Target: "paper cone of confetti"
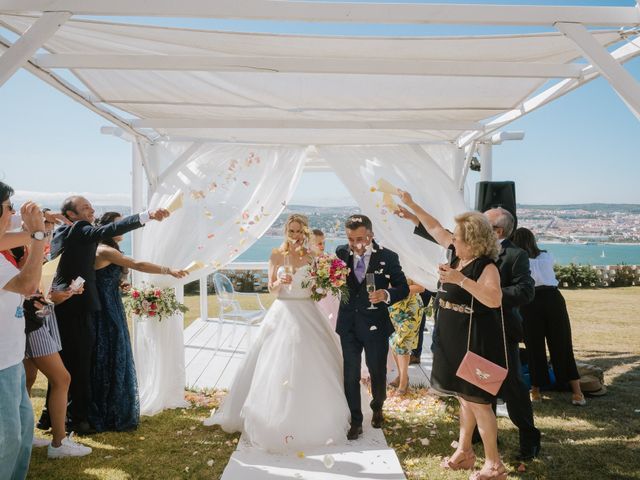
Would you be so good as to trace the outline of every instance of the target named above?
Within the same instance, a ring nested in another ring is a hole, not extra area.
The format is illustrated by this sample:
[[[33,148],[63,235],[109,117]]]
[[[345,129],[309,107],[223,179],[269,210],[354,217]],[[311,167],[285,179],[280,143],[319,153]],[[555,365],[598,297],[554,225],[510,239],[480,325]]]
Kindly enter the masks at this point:
[[[183,201],[184,195],[182,191],[178,190],[168,199],[164,208],[172,213],[179,209],[183,207]]]
[[[205,264],[199,261],[192,261],[184,270],[192,274],[195,270],[196,271],[205,267]]]
[[[396,210],[397,210],[398,206],[390,193],[384,193],[383,196],[383,204],[386,208],[387,209],[392,212]]]
[[[386,180],[382,178],[380,178],[377,182],[376,187],[377,191],[393,195],[397,195],[398,193],[398,188],[396,187]]]
[[[58,255],[55,259],[44,264],[42,268],[41,281],[41,289],[42,293],[46,296],[50,290],[61,256],[62,255]]]

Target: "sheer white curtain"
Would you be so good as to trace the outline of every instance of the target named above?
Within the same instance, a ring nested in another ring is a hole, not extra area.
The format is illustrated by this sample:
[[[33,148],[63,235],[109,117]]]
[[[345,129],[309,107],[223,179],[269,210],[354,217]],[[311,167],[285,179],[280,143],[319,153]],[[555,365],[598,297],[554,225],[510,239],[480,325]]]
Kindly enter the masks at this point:
[[[301,175],[305,158],[305,148],[271,147],[257,147],[242,145],[215,144],[200,147],[194,158],[166,179],[151,199],[150,208],[161,206],[178,188],[184,193],[184,206],[162,222],[151,222],[144,227],[142,238],[142,259],[173,268],[183,268],[193,261],[200,261],[206,266],[180,282],[191,281],[232,261],[264,234],[282,211],[295,190]],[[156,318],[136,319],[135,352],[142,415],[152,415],[166,409],[184,405],[185,372],[184,366],[183,315],[179,314],[158,322]],[[168,276],[145,275],[143,280],[156,286],[175,286],[179,281]]]
[[[371,218],[376,239],[383,245],[398,253],[406,275],[432,291],[436,289],[437,265],[444,259],[444,249],[413,234],[413,224],[392,214],[389,208],[384,205],[381,192],[371,192],[378,179],[383,178],[398,187],[411,193],[414,199],[447,228],[454,228],[454,216],[466,210],[463,193],[458,190],[449,170],[445,172],[442,167],[447,165],[449,159],[453,159],[453,146],[429,150],[418,146],[404,145],[385,146],[326,146],[318,147],[319,156],[331,166],[359,205],[363,213]],[[392,197],[398,202],[398,197]]]

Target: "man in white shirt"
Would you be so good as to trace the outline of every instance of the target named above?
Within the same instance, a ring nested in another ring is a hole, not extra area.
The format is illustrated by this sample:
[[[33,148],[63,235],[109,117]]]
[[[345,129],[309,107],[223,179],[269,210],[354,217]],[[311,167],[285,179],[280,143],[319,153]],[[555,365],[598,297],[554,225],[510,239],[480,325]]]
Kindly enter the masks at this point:
[[[21,272],[4,257],[0,255],[0,453],[0,479],[22,480],[27,476],[33,436],[33,410],[26,390],[24,368],[22,362],[25,350],[25,323],[22,308],[22,296],[33,294],[37,289],[40,279],[44,249],[45,232],[43,215],[38,206],[32,202],[27,202],[22,206],[21,211],[24,226],[30,237],[28,246],[30,254]],[[10,199],[13,189],[0,181],[0,238],[4,235],[15,212]]]

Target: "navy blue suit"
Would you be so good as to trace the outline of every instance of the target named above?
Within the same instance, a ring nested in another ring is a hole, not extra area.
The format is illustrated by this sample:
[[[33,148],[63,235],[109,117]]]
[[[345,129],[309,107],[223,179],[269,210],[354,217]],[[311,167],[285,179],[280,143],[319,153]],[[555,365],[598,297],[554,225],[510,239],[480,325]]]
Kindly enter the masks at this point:
[[[336,255],[347,264],[351,271],[348,277],[349,301],[340,305],[336,326],[336,332],[340,337],[344,361],[344,383],[345,393],[351,413],[351,425],[361,425],[363,420],[360,392],[361,358],[364,349],[366,362],[371,378],[372,401],[370,405],[373,410],[381,410],[386,396],[386,366],[388,350],[388,339],[394,329],[389,317],[388,304],[378,302],[376,311],[366,309],[370,304],[366,290],[366,281],[359,283],[354,273],[354,258],[347,244],[336,248]],[[409,293],[409,288],[397,254],[373,242],[367,273],[376,273],[376,290],[383,289],[389,292],[391,305],[407,297]]]
[[[95,340],[94,327],[94,316],[101,308],[95,278],[95,262],[98,243],[102,239],[121,235],[142,226],[137,214],[104,226],[96,227],[84,220],[60,227],[54,232],[51,247],[52,258],[61,256],[53,282],[53,288],[67,288],[76,277],[80,276],[85,279],[84,292],[79,295],[75,295],[55,307],[62,344],[61,357],[65,366],[71,375],[69,415],[74,425],[87,420],[89,404],[91,400],[90,383],[90,372]]]

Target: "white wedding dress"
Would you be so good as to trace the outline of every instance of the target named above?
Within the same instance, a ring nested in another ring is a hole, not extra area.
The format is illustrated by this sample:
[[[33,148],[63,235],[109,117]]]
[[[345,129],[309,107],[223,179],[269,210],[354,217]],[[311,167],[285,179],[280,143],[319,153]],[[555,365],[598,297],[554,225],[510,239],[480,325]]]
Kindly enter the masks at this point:
[[[309,291],[300,285],[310,267],[304,265],[294,274],[290,290],[283,288],[264,319],[256,340],[248,352],[220,409],[213,416],[207,424],[218,424],[227,432],[242,431],[245,439],[255,446],[271,452],[301,451],[307,448],[345,442],[350,416],[343,388],[342,356],[338,342],[327,321],[309,296]]]

